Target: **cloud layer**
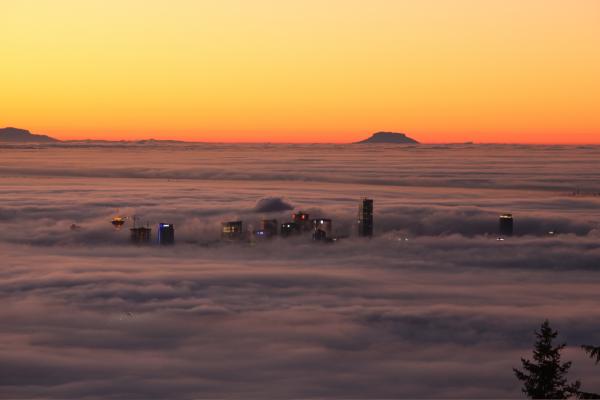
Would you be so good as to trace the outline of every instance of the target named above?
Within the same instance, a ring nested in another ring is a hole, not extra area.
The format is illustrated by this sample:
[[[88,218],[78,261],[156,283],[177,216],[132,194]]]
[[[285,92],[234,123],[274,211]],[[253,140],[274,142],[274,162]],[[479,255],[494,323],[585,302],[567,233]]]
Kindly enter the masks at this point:
[[[530,351],[533,330],[547,317],[570,345],[600,342],[598,295],[600,250],[598,181],[600,148],[592,147],[429,146],[410,148],[335,146],[132,145],[59,146],[0,148],[0,250],[3,258],[0,273],[0,398],[102,398],[329,397],[333,398],[446,397],[517,397],[520,389],[510,370]],[[288,219],[291,204],[316,216],[334,218],[334,231],[349,238],[332,245],[315,245],[303,237],[250,244],[225,244],[218,242],[220,221],[240,218],[255,226],[263,217]],[[116,231],[108,221],[117,213],[127,216],[138,215],[141,223],[173,222],[178,244],[171,248],[129,246],[129,223]],[[377,237],[365,241],[353,236],[358,198],[367,195],[375,198]],[[565,357],[574,361],[573,378],[581,378],[587,390],[600,390],[597,367],[573,346]],[[497,242],[497,215],[513,212],[517,236]],[[568,194],[579,186],[579,196]],[[562,234],[548,237],[549,229]]]

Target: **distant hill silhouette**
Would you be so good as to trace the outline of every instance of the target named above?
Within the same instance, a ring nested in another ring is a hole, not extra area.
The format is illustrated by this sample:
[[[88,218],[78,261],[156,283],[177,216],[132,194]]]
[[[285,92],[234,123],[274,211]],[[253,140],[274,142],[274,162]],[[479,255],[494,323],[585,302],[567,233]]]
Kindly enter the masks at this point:
[[[53,138],[45,135],[41,135],[33,134],[27,130],[10,127],[5,128],[0,128],[0,142],[30,143],[48,143],[59,142],[59,140]]]
[[[374,143],[407,144],[418,144],[419,142],[407,136],[403,133],[385,132],[377,132],[367,139],[355,143],[362,144]]]

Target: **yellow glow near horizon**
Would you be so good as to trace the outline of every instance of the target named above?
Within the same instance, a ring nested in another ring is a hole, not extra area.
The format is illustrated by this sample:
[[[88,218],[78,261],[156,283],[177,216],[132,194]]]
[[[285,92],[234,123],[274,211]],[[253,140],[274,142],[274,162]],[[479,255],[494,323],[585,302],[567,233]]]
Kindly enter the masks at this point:
[[[301,0],[225,0],[217,1],[169,0],[24,0],[3,2],[0,8],[3,17],[0,26],[0,125],[21,127],[65,139],[86,138],[119,139],[155,138],[216,141],[350,142],[379,130],[402,131],[424,142],[473,141],[482,142],[600,142],[600,113],[598,109],[600,86],[600,1],[594,0],[396,0]]]

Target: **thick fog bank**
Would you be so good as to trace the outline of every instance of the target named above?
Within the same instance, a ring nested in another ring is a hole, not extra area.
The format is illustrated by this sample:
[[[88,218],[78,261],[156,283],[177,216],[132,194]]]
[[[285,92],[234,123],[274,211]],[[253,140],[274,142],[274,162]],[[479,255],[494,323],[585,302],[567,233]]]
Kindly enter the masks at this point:
[[[547,317],[569,345],[564,357],[574,361],[571,377],[582,379],[585,389],[600,391],[599,369],[577,346],[584,343],[600,343],[600,245],[599,148],[558,146],[437,146],[401,147],[235,145],[117,145],[4,146],[0,148],[0,320],[0,398],[215,398],[232,397],[275,398],[519,397],[519,386],[511,371],[521,356],[529,356],[535,328]],[[335,234],[348,237],[333,244],[313,243],[307,236],[251,243],[220,243],[220,222],[241,219],[255,228],[263,218],[289,219],[292,210],[304,210],[314,217],[332,217]],[[134,246],[129,243],[130,218],[120,231],[109,223],[116,213],[138,219],[155,230],[158,222],[174,223],[176,246]],[[375,199],[375,237],[366,240],[354,236],[358,199],[364,195]],[[515,219],[515,236],[498,241],[498,214],[510,211]]]

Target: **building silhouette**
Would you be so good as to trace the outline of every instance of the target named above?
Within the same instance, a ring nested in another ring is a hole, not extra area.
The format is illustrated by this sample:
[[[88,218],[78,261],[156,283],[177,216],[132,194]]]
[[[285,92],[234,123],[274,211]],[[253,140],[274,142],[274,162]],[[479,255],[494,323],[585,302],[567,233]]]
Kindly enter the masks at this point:
[[[277,236],[278,232],[278,221],[275,219],[266,219],[261,221],[261,229],[264,233],[266,236],[271,237]]]
[[[138,216],[133,216],[133,226],[130,230],[130,239],[132,243],[140,245],[141,244],[146,244],[150,243],[151,239],[151,228],[147,227],[138,227]]]
[[[174,244],[175,240],[175,235],[174,224],[160,223],[158,225],[158,245],[170,245]]]
[[[223,239],[230,240],[239,240],[243,239],[243,221],[230,221],[222,223],[221,236]]]
[[[327,237],[330,237],[332,234],[332,221],[331,219],[323,218],[312,219],[312,224],[313,228],[315,231],[320,230],[324,231]]]
[[[253,232],[256,239],[270,239],[278,235],[278,223],[276,219],[266,219],[261,221],[261,228]]]
[[[371,237],[373,234],[373,200],[366,198],[362,198],[359,204],[358,217],[358,235],[362,237]]]
[[[131,236],[131,243],[136,244],[146,244],[150,243],[150,239],[152,235],[152,229],[141,226],[141,227],[137,228],[133,228],[129,229]]]
[[[312,224],[309,218],[309,214],[302,211],[298,211],[297,213],[292,214],[292,221],[296,224],[300,231],[307,232],[312,230]]]
[[[500,235],[505,236],[512,236],[513,234],[513,229],[514,223],[512,214],[502,214],[499,218],[499,231]]]
[[[286,237],[300,233],[300,228],[298,224],[294,222],[287,222],[282,224],[281,223],[280,234],[282,237]]]
[[[326,241],[328,240],[328,236],[325,230],[321,229],[315,229],[314,233],[313,231],[312,239],[315,241]]]

